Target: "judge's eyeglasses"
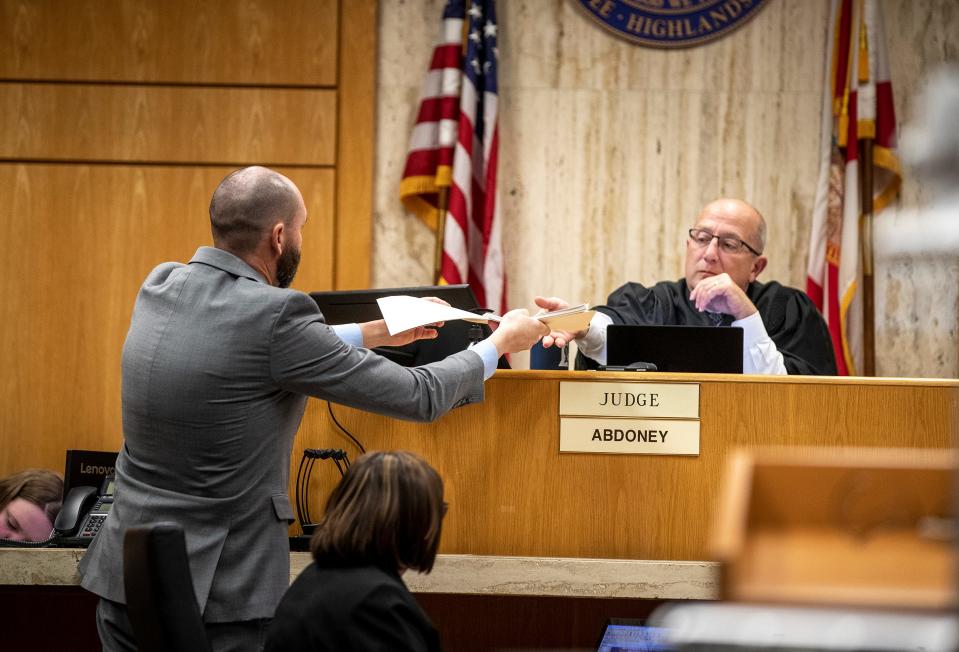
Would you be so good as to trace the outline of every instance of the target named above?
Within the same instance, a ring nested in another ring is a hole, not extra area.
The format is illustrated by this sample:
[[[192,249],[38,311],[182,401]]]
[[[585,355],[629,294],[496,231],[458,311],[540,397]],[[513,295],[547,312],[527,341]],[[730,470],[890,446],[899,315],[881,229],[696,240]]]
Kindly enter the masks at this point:
[[[688,232],[690,238],[690,242],[695,248],[700,249],[707,247],[714,238],[718,240],[719,247],[724,253],[731,254],[736,254],[740,253],[745,249],[757,256],[762,254],[743,241],[732,236],[720,236],[703,229],[691,228]]]

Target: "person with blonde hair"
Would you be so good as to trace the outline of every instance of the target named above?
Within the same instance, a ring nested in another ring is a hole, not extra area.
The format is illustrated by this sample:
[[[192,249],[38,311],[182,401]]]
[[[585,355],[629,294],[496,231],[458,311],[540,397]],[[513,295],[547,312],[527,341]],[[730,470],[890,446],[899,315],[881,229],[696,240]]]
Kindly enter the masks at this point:
[[[53,530],[53,524],[62,504],[63,482],[59,475],[46,469],[28,469],[0,480],[0,539],[15,541],[43,541],[49,538]]]
[[[442,522],[447,506],[443,499],[443,483],[438,473],[421,458],[409,452],[374,452],[363,455],[353,464],[329,498],[324,515],[310,540],[314,562],[301,573],[283,598],[274,617],[264,651],[375,650],[412,651],[439,650],[439,634],[400,578],[407,569],[428,573],[433,567],[440,539]]]

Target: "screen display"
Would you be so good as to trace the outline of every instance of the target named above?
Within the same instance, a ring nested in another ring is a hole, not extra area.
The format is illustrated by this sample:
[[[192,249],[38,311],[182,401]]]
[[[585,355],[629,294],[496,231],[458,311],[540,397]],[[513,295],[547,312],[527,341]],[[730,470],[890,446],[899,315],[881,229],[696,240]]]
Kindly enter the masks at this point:
[[[606,628],[597,652],[634,651],[660,651],[675,649],[667,643],[667,630],[662,628],[634,625],[609,624]]]
[[[108,476],[105,480],[101,495],[106,496],[114,496],[115,478],[112,476]]]
[[[97,513],[105,514],[110,512],[113,503],[102,503],[96,510]]]

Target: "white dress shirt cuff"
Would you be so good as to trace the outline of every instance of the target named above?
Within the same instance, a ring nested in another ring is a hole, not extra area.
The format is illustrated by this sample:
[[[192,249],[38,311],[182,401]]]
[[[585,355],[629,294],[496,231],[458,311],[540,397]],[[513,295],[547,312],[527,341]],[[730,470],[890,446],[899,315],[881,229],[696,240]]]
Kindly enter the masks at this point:
[[[784,375],[788,373],[785,367],[783,357],[774,343],[768,335],[760,315],[757,312],[743,319],[733,321],[731,326],[743,328],[743,373],[750,374]]]
[[[488,379],[495,373],[498,362],[498,356],[496,348],[489,340],[483,340],[478,343],[470,347],[469,350],[477,354],[483,362],[484,368],[484,381]]]
[[[336,325],[330,326],[337,336],[346,343],[355,347],[363,347],[363,336],[359,325],[354,323]]]
[[[597,311],[591,320],[590,325],[585,336],[576,340],[578,350],[586,356],[600,364],[605,365],[607,361],[607,327],[614,322],[609,315]]]

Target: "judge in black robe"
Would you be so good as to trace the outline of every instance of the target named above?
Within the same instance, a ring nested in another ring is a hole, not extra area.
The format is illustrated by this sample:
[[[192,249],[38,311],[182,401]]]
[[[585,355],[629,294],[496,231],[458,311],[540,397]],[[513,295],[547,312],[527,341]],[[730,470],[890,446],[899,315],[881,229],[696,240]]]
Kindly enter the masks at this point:
[[[650,288],[629,282],[610,295],[606,306],[600,306],[588,329],[580,332],[554,331],[542,339],[543,346],[564,346],[572,339],[576,339],[581,353],[603,362],[606,351],[606,327],[610,324],[657,325],[732,325],[744,328],[744,371],[748,373],[786,374],[836,374],[833,349],[826,324],[805,293],[773,282],[764,285],[756,280],[768,263],[763,253],[766,242],[766,222],[758,210],[742,200],[723,198],[707,204],[688,233],[685,260],[685,278],[675,282],[661,282]],[[542,309],[553,310],[569,306],[563,299],[536,297],[535,301]]]
[[[747,287],[746,295],[756,307],[768,334],[782,355],[788,374],[813,375],[836,375],[836,365],[828,330],[818,311],[805,293],[774,281],[764,284],[754,280]],[[615,290],[609,297],[606,305],[595,308],[611,317],[614,324],[637,325],[688,325],[692,326],[731,325],[735,319],[729,314],[721,314],[717,320],[715,314],[697,310],[689,298],[690,290],[685,279],[673,282],[661,282],[649,288],[637,283],[628,283]]]

